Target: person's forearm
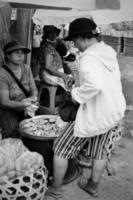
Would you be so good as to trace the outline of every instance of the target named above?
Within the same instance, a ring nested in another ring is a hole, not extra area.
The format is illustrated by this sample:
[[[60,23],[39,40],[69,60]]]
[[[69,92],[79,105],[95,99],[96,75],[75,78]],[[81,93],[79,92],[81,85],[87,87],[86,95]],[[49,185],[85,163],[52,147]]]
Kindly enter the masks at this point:
[[[56,76],[57,76],[64,79],[64,76],[66,76],[66,74],[58,71],[59,70],[55,69],[49,67],[48,69],[47,67],[47,69],[51,75]]]
[[[32,89],[31,94],[32,97],[37,97],[38,95],[38,91],[35,87],[35,89]]]
[[[73,88],[71,92],[72,98],[76,101],[81,104],[88,102],[88,100],[92,99],[93,97],[98,95],[100,92],[101,94],[102,88],[101,88],[99,83],[99,86],[94,84],[85,84],[79,87]]]
[[[20,100],[20,102],[18,101],[8,100],[10,101],[6,101],[2,103],[1,104],[3,108],[8,108],[13,109],[18,111],[21,110],[19,111],[23,110],[24,110],[23,104]]]

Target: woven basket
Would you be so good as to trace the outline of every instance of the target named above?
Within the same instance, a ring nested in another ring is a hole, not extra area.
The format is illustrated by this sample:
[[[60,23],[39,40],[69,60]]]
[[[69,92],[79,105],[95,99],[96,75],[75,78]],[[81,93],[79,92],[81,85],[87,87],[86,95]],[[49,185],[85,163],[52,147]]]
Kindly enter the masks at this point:
[[[6,180],[2,183],[0,183],[0,200],[44,200],[44,196],[47,188],[47,174],[48,174],[46,169],[43,165],[43,167],[40,167],[39,169],[32,173],[28,173],[28,172],[23,176],[21,176],[14,178],[10,180]]]

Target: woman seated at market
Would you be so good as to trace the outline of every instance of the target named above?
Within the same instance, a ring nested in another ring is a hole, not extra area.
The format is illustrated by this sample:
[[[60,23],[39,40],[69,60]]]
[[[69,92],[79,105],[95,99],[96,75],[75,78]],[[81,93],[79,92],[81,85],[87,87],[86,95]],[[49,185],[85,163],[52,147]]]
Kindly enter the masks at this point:
[[[58,37],[60,33],[60,29],[52,25],[48,25],[43,27],[43,35],[41,44],[40,49],[39,55],[40,71],[40,79],[46,82],[47,83],[55,85],[59,85],[58,84],[62,86],[64,83],[66,84],[70,78],[68,75],[69,74],[64,73],[63,59],[62,59],[65,54],[67,53],[67,49],[66,49],[64,44],[63,43]],[[69,71],[69,73],[71,73],[70,69],[68,69],[64,71]],[[65,70],[67,67],[68,66],[65,66]],[[72,78],[71,81],[73,81]]]
[[[26,111],[29,105],[26,100],[28,96],[36,104],[38,92],[34,81],[30,67],[24,63],[26,53],[27,55],[30,51],[31,50],[27,48],[21,44],[17,41],[12,41],[8,43],[7,43],[4,48],[4,54],[5,58],[2,66],[0,69],[0,125],[4,131],[3,136],[4,137],[17,137],[17,132],[16,130],[20,121],[20,120],[24,119],[24,111]],[[12,76],[9,72],[8,70],[10,70],[17,78],[26,91],[28,93],[25,93]]]

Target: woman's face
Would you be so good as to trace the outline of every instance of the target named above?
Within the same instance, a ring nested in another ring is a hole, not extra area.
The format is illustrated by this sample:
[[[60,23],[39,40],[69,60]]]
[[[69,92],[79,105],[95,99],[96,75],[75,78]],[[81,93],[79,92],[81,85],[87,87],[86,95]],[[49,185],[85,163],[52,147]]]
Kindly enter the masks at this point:
[[[13,64],[18,65],[22,64],[24,61],[25,55],[23,50],[17,50],[15,51],[14,51],[7,55],[7,58],[9,62]]]
[[[78,50],[82,52],[86,49],[85,45],[85,43],[83,39],[84,38],[79,37],[77,37],[73,39],[74,44],[77,49],[80,49]]]
[[[56,41],[57,38],[57,34],[55,33],[49,33],[48,39],[52,41]]]
[[[55,33],[49,33],[48,39],[55,48],[57,44],[57,34]]]

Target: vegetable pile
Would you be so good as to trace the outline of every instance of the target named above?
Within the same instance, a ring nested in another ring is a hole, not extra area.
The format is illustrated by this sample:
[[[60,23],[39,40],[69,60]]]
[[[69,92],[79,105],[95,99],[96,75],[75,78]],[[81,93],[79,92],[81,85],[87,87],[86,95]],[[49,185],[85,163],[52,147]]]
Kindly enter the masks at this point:
[[[31,135],[38,136],[51,137],[55,137],[59,136],[60,133],[66,125],[67,123],[62,121],[60,117],[58,116],[49,116],[44,115],[40,116],[37,116],[30,119],[23,120],[20,124],[20,130]]]
[[[42,156],[38,153],[34,152],[30,152],[24,145],[20,139],[10,138],[6,139],[0,140],[0,182],[1,182],[6,179],[10,179],[15,177],[18,176],[24,175],[28,170],[29,174],[31,172],[33,172],[39,168],[39,167],[44,165],[44,161]]]

